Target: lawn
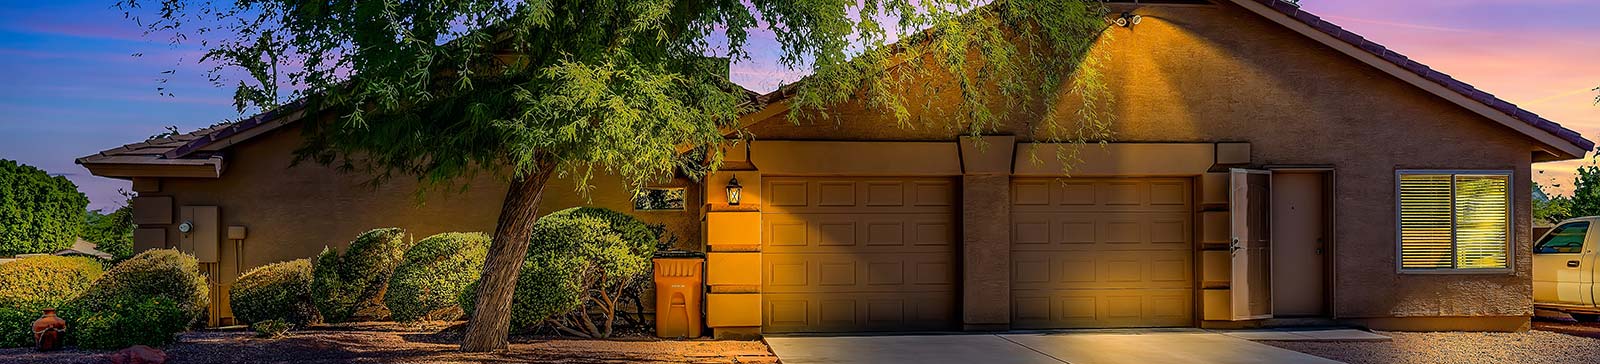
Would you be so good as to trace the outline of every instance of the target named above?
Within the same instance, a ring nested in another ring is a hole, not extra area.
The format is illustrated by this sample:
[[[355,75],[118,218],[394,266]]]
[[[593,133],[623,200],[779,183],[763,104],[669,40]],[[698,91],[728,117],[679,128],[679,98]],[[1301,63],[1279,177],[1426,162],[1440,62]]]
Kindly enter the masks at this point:
[[[182,333],[179,342],[164,348],[170,363],[292,363],[296,364],[337,363],[480,363],[488,362],[583,363],[775,363],[776,359],[762,341],[663,340],[638,335],[611,340],[580,340],[543,337],[513,336],[510,350],[493,353],[463,353],[457,350],[461,323],[436,323],[414,326],[386,322],[317,325],[307,330],[294,331],[290,337],[279,339],[255,339],[254,333],[243,329],[220,329]],[[29,348],[0,349],[0,363],[99,363],[106,352],[71,350],[48,353],[38,353]]]

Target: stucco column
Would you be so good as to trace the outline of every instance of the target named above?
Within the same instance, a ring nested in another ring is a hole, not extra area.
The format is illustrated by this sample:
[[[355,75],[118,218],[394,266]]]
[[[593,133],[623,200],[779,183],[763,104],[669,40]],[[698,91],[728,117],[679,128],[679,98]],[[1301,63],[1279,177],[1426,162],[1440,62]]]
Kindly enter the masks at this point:
[[[963,167],[962,190],[962,229],[963,305],[962,324],[964,330],[975,331],[1008,330],[1010,325],[1011,284],[1010,280],[1011,262],[1010,244],[1011,240],[1010,183],[1015,142],[1012,136],[982,136],[982,147],[971,137],[962,137],[961,152]]]

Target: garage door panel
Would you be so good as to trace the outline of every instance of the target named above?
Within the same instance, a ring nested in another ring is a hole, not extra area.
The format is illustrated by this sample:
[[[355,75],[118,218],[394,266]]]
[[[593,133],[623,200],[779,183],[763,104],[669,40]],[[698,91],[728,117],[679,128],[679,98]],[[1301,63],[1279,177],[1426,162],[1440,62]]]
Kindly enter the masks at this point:
[[[1018,179],[1013,182],[1013,327],[1025,328],[1191,326],[1193,300],[1192,231],[1189,182],[1185,179],[1112,179]]]
[[[1136,290],[1102,289],[1098,290],[1026,290],[1013,292],[1013,327],[1028,329],[1072,327],[1098,327],[1102,328],[1127,327],[1189,326],[1192,321],[1192,291],[1188,289],[1142,289]]]
[[[766,245],[763,251],[775,253],[803,252],[808,253],[847,252],[869,253],[878,252],[921,252],[954,251],[956,247],[954,236],[956,228],[949,214],[831,214],[806,214],[764,215],[763,222]]]
[[[1014,214],[1013,219],[1013,250],[1023,251],[1036,250],[1190,250],[1191,234],[1190,214],[1165,212],[1150,213],[1120,212],[1097,213],[1091,212],[1064,212],[1060,213],[1030,212]]]
[[[955,325],[958,285],[954,180],[945,178],[843,177],[764,177],[767,189],[777,200],[763,209],[764,332],[824,332],[935,330],[950,329]]]
[[[1192,265],[1188,252],[1169,251],[1165,252],[1066,251],[1062,252],[1030,252],[1023,256],[1013,256],[1013,287],[1019,289],[1092,288],[1179,288],[1192,286]]]
[[[825,295],[806,293],[765,293],[764,298],[764,331],[773,333],[792,332],[832,332],[933,330],[947,329],[952,326],[956,303],[954,297],[948,292],[900,292],[896,293],[864,293]]]
[[[957,279],[957,267],[952,264],[953,257],[948,253],[859,254],[840,253],[836,254],[794,254],[768,255],[763,258],[765,286],[768,292],[925,292],[954,290]]]

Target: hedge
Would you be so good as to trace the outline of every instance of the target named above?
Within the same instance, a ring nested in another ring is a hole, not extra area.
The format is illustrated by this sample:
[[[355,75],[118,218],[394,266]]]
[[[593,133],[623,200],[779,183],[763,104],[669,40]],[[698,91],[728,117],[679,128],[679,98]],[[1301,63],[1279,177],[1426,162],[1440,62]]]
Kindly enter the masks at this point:
[[[274,263],[253,269],[238,278],[230,292],[230,305],[237,321],[253,325],[259,322],[270,320],[282,321],[300,327],[321,322],[321,318],[312,301],[311,291],[312,277],[312,266],[309,259],[298,259],[290,261]]]
[[[614,298],[620,292],[638,283],[650,270],[650,258],[654,252],[657,235],[645,224],[628,215],[604,208],[578,207],[553,213],[536,221],[529,249],[513,295],[511,326],[514,331],[529,331],[555,317],[572,314],[587,303],[597,306],[598,298],[589,296],[603,291]],[[600,328],[601,332],[594,332],[581,324],[576,327],[568,327],[589,336],[605,336],[610,334],[608,326]],[[460,296],[459,301],[470,312],[475,296],[472,289]],[[598,305],[599,310],[609,309]]]
[[[206,279],[199,274],[198,263],[194,257],[171,249],[152,249],[138,254],[116,265],[97,281],[81,296],[67,303],[60,314],[69,324],[68,340],[86,348],[114,348],[137,344],[156,346],[171,342],[173,336],[194,324],[206,311],[209,301]]]
[[[0,223],[0,256],[35,253],[48,253],[68,248],[76,241],[84,224],[88,200],[72,182],[61,176],[51,176],[45,171],[10,160],[0,159]]]
[[[457,298],[468,286],[479,278],[491,239],[488,235],[481,233],[443,233],[420,240],[405,253],[403,262],[396,268],[384,297],[384,302],[394,320],[404,322],[413,322],[423,320],[453,320],[461,316],[462,312],[457,303]]]
[[[404,230],[397,228],[384,228],[371,230],[358,236],[350,245],[347,252],[341,255],[337,249],[325,248],[313,262],[313,302],[326,322],[345,322],[358,312],[373,308],[382,308],[382,299],[390,277],[402,260],[409,245]]]
[[[39,318],[44,308],[59,308],[65,303],[81,294],[105,273],[101,264],[92,258],[82,257],[35,256],[0,265],[0,347],[20,347],[33,345],[32,322]]]

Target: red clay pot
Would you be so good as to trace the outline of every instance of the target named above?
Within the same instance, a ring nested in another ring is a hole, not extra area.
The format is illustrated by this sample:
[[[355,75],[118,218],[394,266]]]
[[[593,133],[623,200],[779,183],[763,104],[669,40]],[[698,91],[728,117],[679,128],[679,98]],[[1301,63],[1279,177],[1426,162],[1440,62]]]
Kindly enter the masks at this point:
[[[56,309],[52,308],[43,309],[43,316],[33,323],[32,330],[35,335],[37,351],[48,351],[60,349],[62,338],[66,329],[66,325],[65,321],[56,315]]]

